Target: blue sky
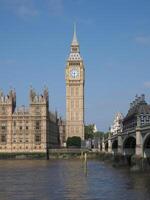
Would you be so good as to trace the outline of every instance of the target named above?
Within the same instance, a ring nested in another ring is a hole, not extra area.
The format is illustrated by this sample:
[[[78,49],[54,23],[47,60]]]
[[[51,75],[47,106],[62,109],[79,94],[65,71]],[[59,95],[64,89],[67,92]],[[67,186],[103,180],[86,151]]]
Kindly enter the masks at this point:
[[[81,54],[84,59],[86,74],[85,97],[85,105],[86,123],[96,123],[99,130],[107,131],[113,120],[115,113],[119,111],[126,115],[130,102],[133,100],[135,95],[145,93],[147,101],[150,103],[150,0],[0,0],[0,86],[6,94],[11,86],[16,89],[18,106],[24,104],[28,106],[29,89],[31,84],[40,94],[45,84],[49,87],[50,101],[50,109],[53,110],[57,109],[62,116],[65,116],[65,82],[64,75],[66,62],[70,49],[70,45],[73,33],[73,23],[77,22],[77,35],[80,45]]]

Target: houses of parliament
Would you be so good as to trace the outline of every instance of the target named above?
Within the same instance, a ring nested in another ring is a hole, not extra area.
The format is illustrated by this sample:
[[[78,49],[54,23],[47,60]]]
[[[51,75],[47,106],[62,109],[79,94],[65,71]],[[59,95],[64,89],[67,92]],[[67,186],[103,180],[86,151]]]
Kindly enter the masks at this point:
[[[50,148],[54,148],[59,147],[64,145],[68,137],[77,136],[84,140],[84,68],[83,61],[80,55],[79,44],[77,40],[76,33],[75,28],[73,38],[71,45],[71,49],[67,63],[65,71],[66,73],[65,77],[66,81],[66,118],[65,120],[58,116],[57,112],[54,113],[49,110],[49,95],[48,90],[49,89],[45,88],[40,96],[33,88],[30,88],[29,95],[29,104],[28,108],[24,106],[16,107],[16,94],[15,90],[11,89],[6,96],[1,90],[0,93],[0,152],[7,152],[11,153],[20,152],[46,152]]]

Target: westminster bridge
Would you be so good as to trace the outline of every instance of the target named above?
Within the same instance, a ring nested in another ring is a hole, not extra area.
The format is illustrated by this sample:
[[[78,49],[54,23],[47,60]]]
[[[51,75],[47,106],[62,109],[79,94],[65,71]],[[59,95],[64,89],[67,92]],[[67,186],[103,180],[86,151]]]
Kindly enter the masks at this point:
[[[125,133],[119,133],[115,135],[108,135],[110,136],[106,139],[102,141],[102,151],[114,154],[129,155],[136,155],[136,156],[145,158],[150,157],[150,123],[148,126],[138,127],[133,131],[134,130],[129,131]]]
[[[118,130],[113,134],[109,134],[108,138],[103,139],[101,143],[101,151],[106,152],[113,154],[118,154],[126,156],[130,156],[134,155],[140,158],[150,158],[150,105],[146,103],[144,94],[140,97],[136,97],[135,102],[134,100],[132,104],[131,102],[130,108],[125,118],[123,119],[122,124],[122,129]]]

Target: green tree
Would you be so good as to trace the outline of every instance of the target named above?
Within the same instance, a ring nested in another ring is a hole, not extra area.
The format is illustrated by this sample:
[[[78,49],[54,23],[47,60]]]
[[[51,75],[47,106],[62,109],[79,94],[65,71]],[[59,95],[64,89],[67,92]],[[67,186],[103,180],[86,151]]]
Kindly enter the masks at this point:
[[[93,129],[94,131],[94,125],[92,124],[88,124],[90,125],[86,125],[85,128],[85,139],[89,139],[89,138],[93,139],[94,138],[94,134]]]
[[[110,132],[106,132],[104,135],[104,137],[105,139],[109,137]]]
[[[105,134],[105,133],[101,131],[98,131],[94,133],[94,137],[97,138],[102,139]]]
[[[81,148],[81,138],[77,136],[72,136],[74,137],[68,137],[67,142],[67,148],[70,147],[74,147]]]
[[[92,139],[97,138],[101,139],[104,138],[102,137],[107,138],[109,134],[109,132],[105,132],[107,133],[100,131],[94,132],[94,124],[88,124],[90,125],[86,125],[85,128],[85,139],[90,139],[88,138]]]

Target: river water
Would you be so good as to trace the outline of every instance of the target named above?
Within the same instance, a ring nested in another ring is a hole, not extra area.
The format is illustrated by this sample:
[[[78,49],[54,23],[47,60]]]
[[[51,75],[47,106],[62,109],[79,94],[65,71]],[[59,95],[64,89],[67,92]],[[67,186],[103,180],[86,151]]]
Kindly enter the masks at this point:
[[[150,200],[150,174],[139,174],[131,172],[127,169],[123,169],[113,168],[112,166],[99,161],[93,160],[88,161],[88,171],[87,176],[84,172],[83,163],[79,160],[52,160],[48,161],[44,160],[34,160],[30,161],[24,160],[4,161],[0,160],[0,200]]]

